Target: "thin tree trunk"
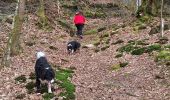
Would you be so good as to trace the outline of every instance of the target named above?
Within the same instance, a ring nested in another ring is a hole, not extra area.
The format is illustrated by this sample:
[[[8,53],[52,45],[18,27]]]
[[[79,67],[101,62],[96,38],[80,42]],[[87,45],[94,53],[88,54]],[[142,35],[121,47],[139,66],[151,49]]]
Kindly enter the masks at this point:
[[[163,38],[164,34],[164,25],[163,12],[163,6],[164,0],[162,0],[161,7],[161,35]]]
[[[10,66],[10,56],[18,55],[20,53],[21,49],[20,42],[20,38],[22,26],[24,16],[25,6],[25,0],[18,0],[18,3],[16,7],[16,11],[15,16],[13,20],[13,25],[11,33],[9,34],[9,38],[7,44],[7,46],[4,52],[4,57],[3,55],[2,64],[0,65],[5,66]]]
[[[141,6],[142,2],[141,0],[136,0],[136,14],[137,12],[138,11],[140,6]]]
[[[45,13],[44,0],[40,0],[40,6],[38,11],[39,21],[38,22],[40,26],[40,28],[44,29],[47,28],[48,22],[47,18],[46,17]]]

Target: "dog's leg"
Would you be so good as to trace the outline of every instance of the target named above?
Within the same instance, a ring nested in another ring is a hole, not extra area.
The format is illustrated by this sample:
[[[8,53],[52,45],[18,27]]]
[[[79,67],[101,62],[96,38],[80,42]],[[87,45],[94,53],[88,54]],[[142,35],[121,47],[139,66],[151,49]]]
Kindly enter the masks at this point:
[[[74,49],[72,49],[71,51],[72,55],[74,53]]]
[[[51,86],[51,82],[49,80],[48,82],[48,93],[52,93]]]
[[[40,84],[41,84],[39,79],[37,77],[36,79],[36,83],[37,93],[40,93]]]

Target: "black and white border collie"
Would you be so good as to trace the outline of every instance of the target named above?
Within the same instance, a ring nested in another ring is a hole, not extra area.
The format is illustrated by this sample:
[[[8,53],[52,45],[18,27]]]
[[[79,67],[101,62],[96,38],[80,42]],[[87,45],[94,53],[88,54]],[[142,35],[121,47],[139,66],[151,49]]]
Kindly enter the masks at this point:
[[[81,44],[79,42],[75,41],[72,41],[68,42],[67,46],[67,50],[69,54],[73,53],[72,54],[78,50],[80,49]]]
[[[45,56],[45,53],[41,52],[38,52],[36,56],[37,56],[37,58],[35,66],[36,81],[37,94],[38,93],[40,93],[40,88],[42,83],[40,82],[45,81],[48,83],[48,93],[52,93],[51,87],[51,83],[55,82],[54,81],[55,74],[53,69],[52,68],[49,64]]]

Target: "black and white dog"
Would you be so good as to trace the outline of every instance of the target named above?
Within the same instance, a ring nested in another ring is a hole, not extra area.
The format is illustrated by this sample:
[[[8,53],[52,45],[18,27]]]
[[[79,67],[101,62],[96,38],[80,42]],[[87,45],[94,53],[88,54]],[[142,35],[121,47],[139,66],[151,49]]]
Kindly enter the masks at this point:
[[[42,80],[43,81],[47,81],[48,85],[48,93],[52,93],[51,87],[51,83],[55,82],[54,81],[55,74],[52,68],[49,64],[45,56],[45,53],[41,52],[38,52],[36,56],[37,56],[37,58],[35,66],[36,81],[37,94],[38,93],[40,93],[40,88]]]
[[[80,49],[81,44],[79,42],[75,41],[70,41],[67,45],[67,50],[69,54],[72,53],[73,53],[78,50]]]

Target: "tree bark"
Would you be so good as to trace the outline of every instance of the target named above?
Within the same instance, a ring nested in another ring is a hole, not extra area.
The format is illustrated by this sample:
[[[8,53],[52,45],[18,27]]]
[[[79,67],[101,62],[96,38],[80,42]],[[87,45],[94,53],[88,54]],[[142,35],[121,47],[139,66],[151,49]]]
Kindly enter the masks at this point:
[[[160,2],[159,0],[143,0],[142,3],[142,4],[138,10],[138,12],[141,12],[145,15],[149,14],[150,15],[157,15]]]
[[[164,23],[163,14],[163,10],[164,0],[160,0],[162,1],[161,6],[161,26],[160,24],[161,28],[161,35],[163,38],[164,34]]]
[[[21,49],[20,42],[20,38],[22,26],[23,21],[24,17],[25,7],[25,0],[18,0],[18,5],[16,7],[16,11],[15,16],[13,20],[13,25],[11,33],[9,34],[9,38],[7,44],[6,50],[4,51],[4,55],[2,60],[2,64],[0,65],[5,66],[10,66],[10,56],[18,55],[20,53]]]
[[[45,13],[44,0],[40,0],[40,6],[38,12],[39,19],[38,23],[40,28],[45,29],[48,25],[48,21],[46,16]]]

